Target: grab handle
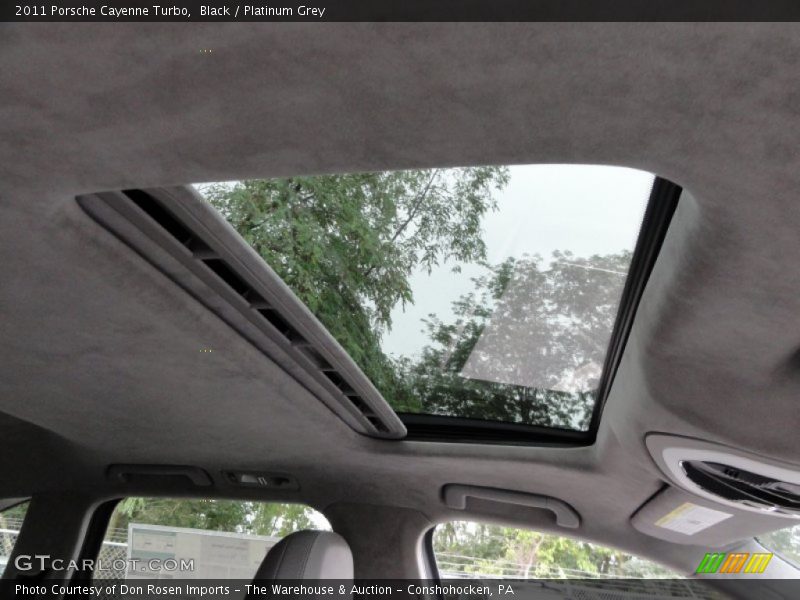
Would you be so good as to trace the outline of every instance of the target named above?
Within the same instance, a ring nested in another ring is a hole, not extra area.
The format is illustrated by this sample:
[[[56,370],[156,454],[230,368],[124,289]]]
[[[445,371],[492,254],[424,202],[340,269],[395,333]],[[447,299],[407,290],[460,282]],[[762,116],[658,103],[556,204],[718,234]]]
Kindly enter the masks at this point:
[[[466,506],[468,497],[506,504],[511,504],[548,510],[554,514],[558,525],[567,528],[577,528],[580,524],[580,516],[570,505],[561,500],[547,496],[493,488],[465,485],[450,484],[444,487],[443,493],[445,504],[451,508],[463,510]]]
[[[123,465],[119,464],[110,466],[107,471],[107,475],[110,479],[123,482],[129,482],[134,478],[142,477],[149,478],[179,478],[190,481],[194,486],[212,486],[212,481],[207,472],[197,467],[187,466],[163,465]]]

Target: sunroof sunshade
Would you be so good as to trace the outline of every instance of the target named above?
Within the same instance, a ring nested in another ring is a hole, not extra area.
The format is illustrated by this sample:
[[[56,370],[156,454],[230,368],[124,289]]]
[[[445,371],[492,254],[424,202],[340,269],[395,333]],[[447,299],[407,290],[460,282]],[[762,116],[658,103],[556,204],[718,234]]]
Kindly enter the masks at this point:
[[[446,416],[584,431],[588,430],[613,326],[654,175],[626,168],[572,165],[533,165],[364,173],[203,184],[197,187],[319,318],[397,412]]]

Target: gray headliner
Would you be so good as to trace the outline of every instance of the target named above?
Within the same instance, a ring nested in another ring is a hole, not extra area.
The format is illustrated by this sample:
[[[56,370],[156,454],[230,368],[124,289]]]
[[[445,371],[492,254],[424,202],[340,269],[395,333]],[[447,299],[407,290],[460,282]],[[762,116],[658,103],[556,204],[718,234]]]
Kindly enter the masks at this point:
[[[413,508],[433,523],[455,515],[439,499],[441,484],[460,483],[510,488],[557,496],[573,504],[585,519],[579,534],[689,569],[695,553],[637,532],[628,519],[664,482],[642,443],[645,432],[658,431],[703,438],[800,465],[798,393],[800,389],[800,276],[797,269],[800,100],[800,30],[793,24],[345,24],[217,25],[195,24],[4,25],[0,43],[4,66],[0,84],[0,230],[1,279],[0,460],[0,497],[84,486],[101,496],[118,493],[103,477],[103,467],[112,462],[196,464],[216,475],[222,467],[259,468],[294,473],[303,486],[296,498],[339,515],[343,501]],[[597,445],[579,450],[376,441],[358,435],[227,327],[87,217],[74,202],[74,195],[102,190],[281,175],[435,166],[537,162],[616,164],[654,171],[690,189],[694,199],[682,202],[644,296],[601,426]],[[552,521],[533,510],[493,515],[552,530]],[[771,528],[741,515],[741,534]],[[476,503],[473,512],[492,512]]]

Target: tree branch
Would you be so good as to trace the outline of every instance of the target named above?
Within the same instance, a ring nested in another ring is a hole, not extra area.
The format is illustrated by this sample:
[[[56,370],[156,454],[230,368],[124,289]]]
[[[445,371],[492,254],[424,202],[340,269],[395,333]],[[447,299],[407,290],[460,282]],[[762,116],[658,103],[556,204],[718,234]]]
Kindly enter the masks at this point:
[[[430,190],[433,183],[440,170],[441,169],[435,169],[432,173],[430,178],[422,191],[418,195],[410,209],[405,220],[391,236],[390,241],[392,244],[414,219],[425,198]],[[376,269],[375,265],[372,265],[364,274],[365,279]]]
[[[440,169],[435,169],[425,187],[418,196],[410,210],[406,219],[395,232],[391,238],[391,242],[395,242],[397,238],[414,219],[423,201],[427,195]]]
[[[250,228],[251,231],[256,229],[268,222],[279,205],[278,203],[273,201],[269,209],[267,216],[263,219],[251,225]],[[307,201],[315,199],[316,195],[313,193],[300,197],[297,198],[300,203],[306,203]]]

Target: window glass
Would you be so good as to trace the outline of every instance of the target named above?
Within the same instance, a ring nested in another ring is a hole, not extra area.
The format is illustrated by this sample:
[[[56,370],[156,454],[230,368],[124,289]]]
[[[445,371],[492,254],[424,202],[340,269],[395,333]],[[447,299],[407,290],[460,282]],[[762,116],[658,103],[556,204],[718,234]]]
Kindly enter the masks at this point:
[[[586,165],[529,165],[378,172],[199,184],[197,188],[279,275],[347,351],[397,412],[479,419],[586,431],[589,425],[605,356],[654,176],[634,169]]]
[[[190,579],[252,579],[269,548],[290,533],[304,529],[331,530],[330,525],[322,514],[304,505],[225,500],[195,499],[127,498],[119,503],[111,517],[94,572],[95,579],[177,578]]]
[[[30,502],[26,501],[6,509],[0,512],[0,576],[1,576],[11,555],[23,523]]]
[[[435,558],[441,579],[506,579],[591,580],[584,595],[595,599],[600,590],[607,588],[609,592],[634,592],[666,598],[714,598],[702,583],[685,579],[671,570],[652,562],[621,551],[570,538],[523,529],[471,522],[457,521],[440,525],[435,529],[433,543]],[[582,597],[579,583],[570,583],[571,597]]]
[[[800,525],[794,525],[759,537],[758,541],[768,549],[778,554],[800,568]]]

